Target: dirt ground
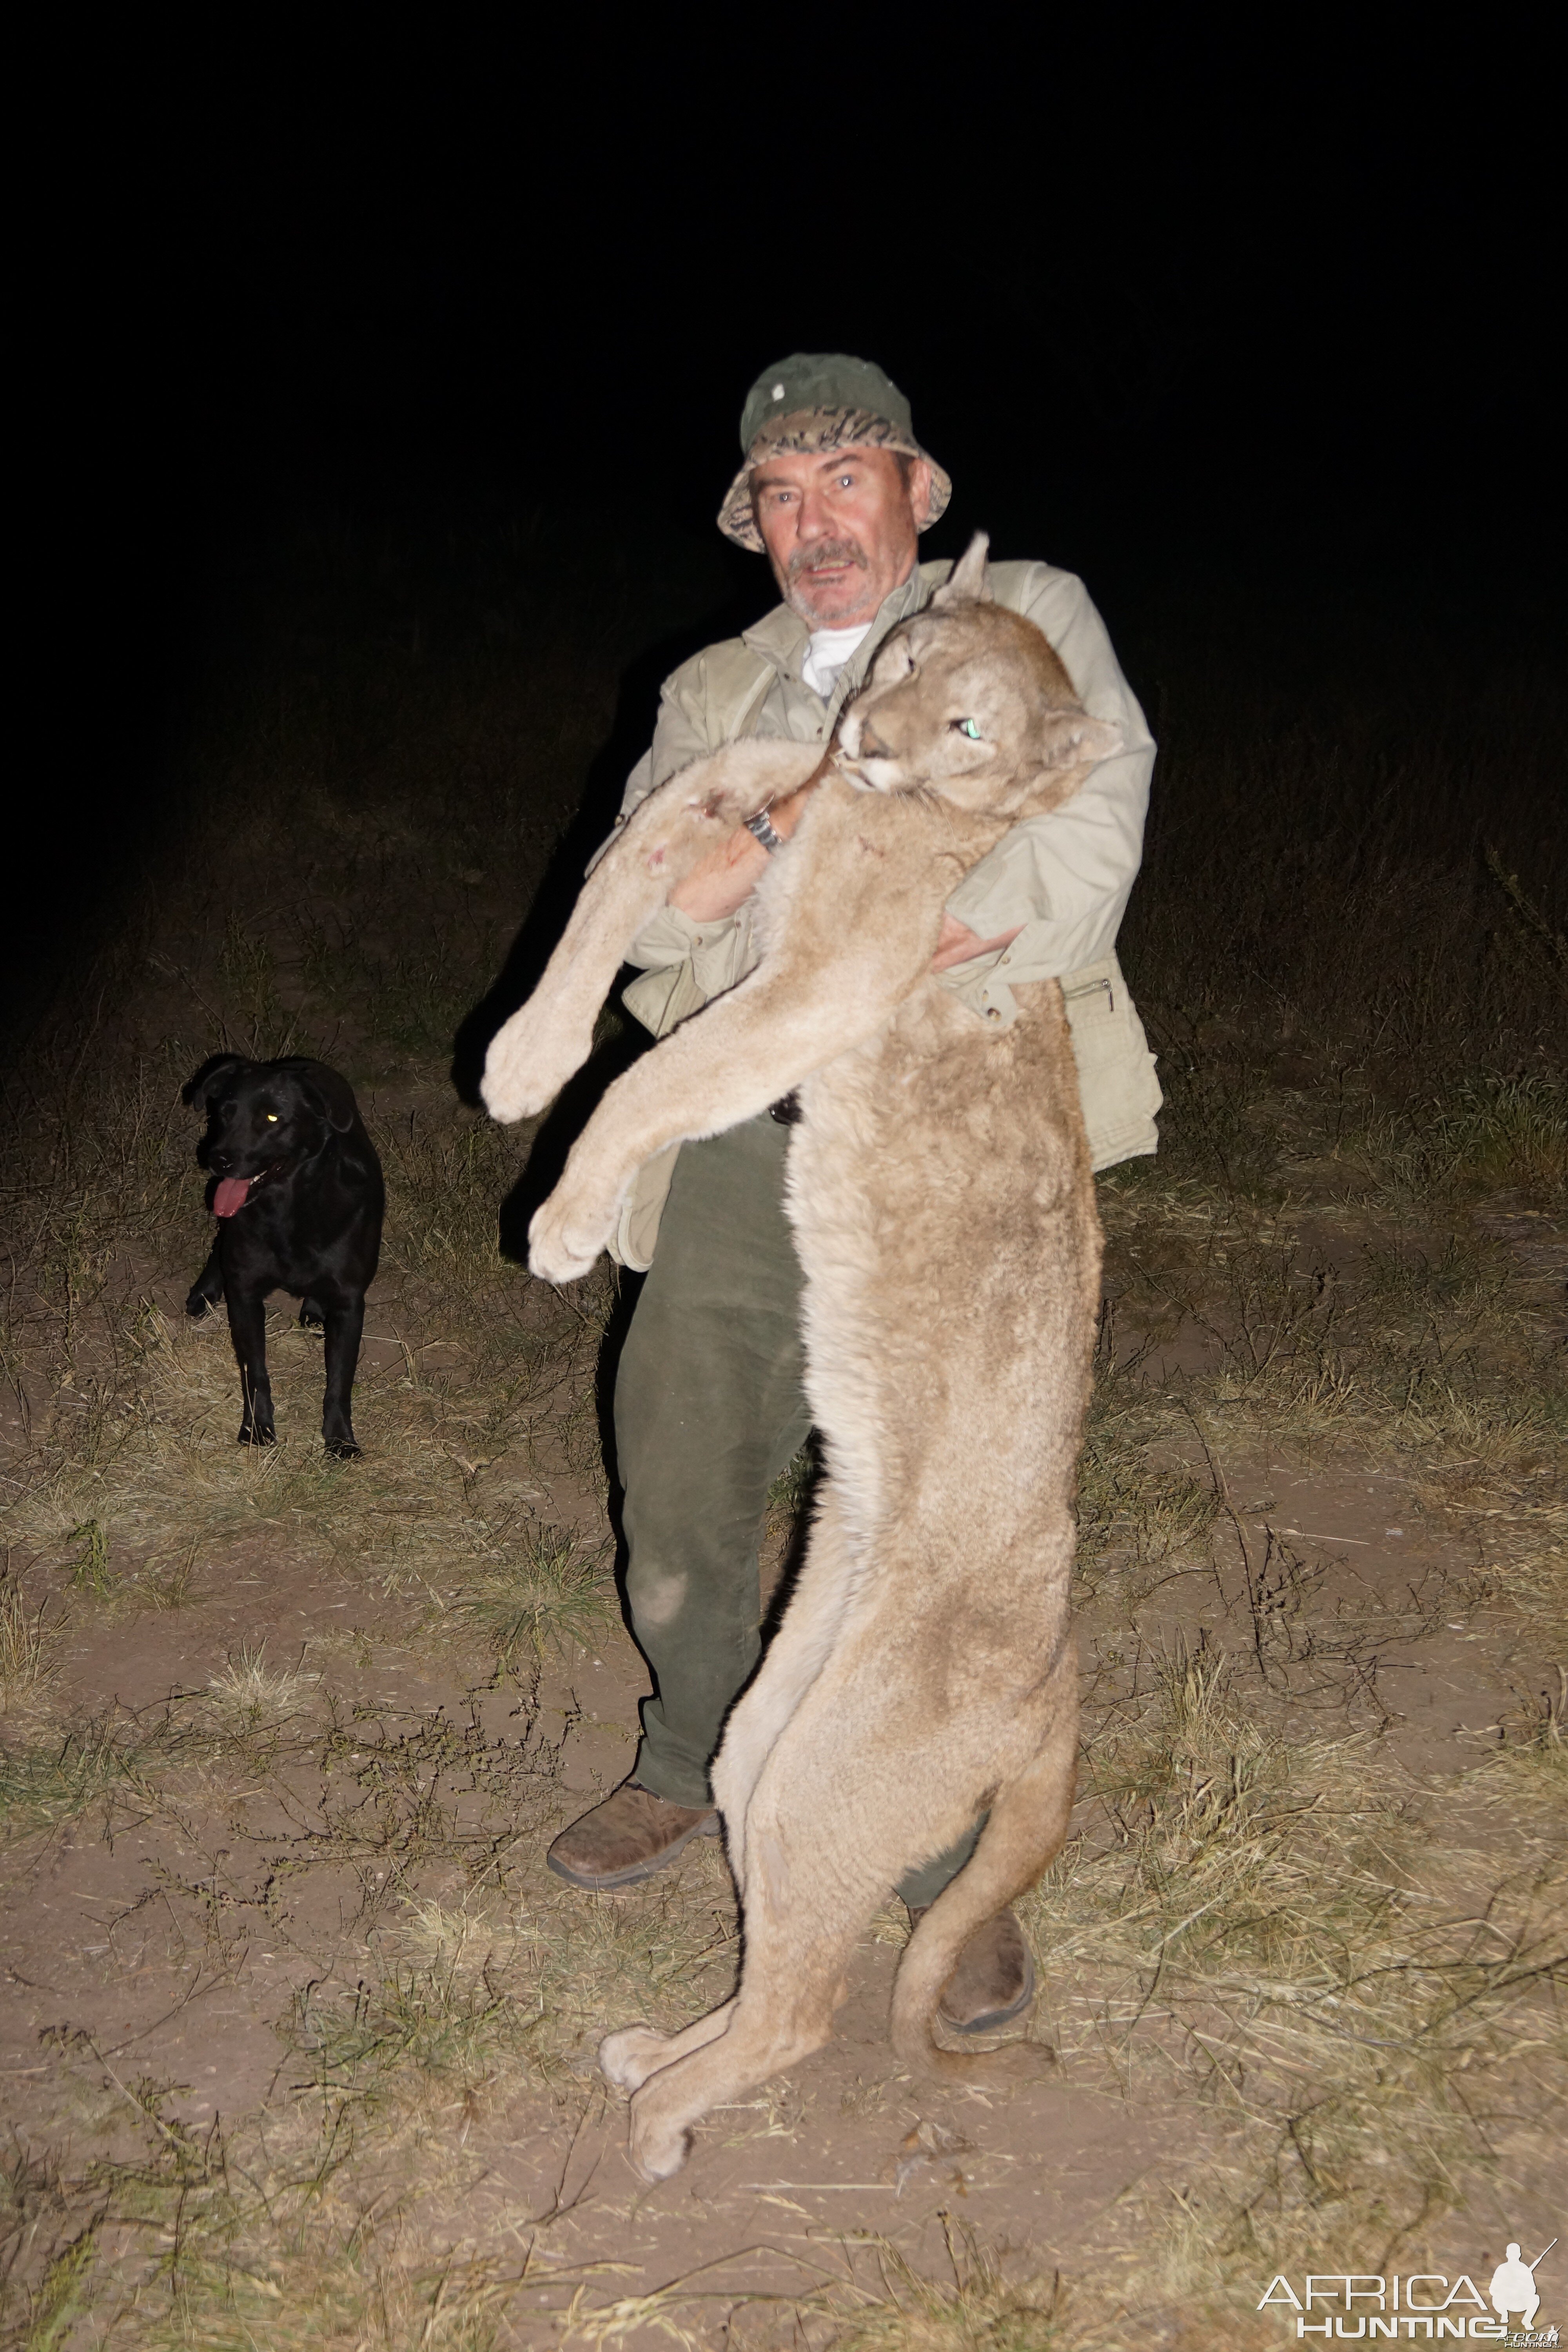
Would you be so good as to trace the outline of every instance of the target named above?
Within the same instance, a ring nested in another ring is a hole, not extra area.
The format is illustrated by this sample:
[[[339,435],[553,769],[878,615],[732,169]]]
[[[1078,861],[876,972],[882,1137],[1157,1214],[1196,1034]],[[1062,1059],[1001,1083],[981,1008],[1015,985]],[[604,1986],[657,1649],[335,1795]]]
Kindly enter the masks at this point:
[[[233,1447],[234,1372],[221,1320],[189,1327],[168,1281],[142,1286],[154,1404],[210,1480],[188,1560],[115,1566],[28,1585],[53,1637],[47,1701],[35,1700],[31,1804],[7,1853],[0,1923],[6,1982],[0,2049],[23,2241],[11,2285],[27,2284],[35,2341],[352,2341],[379,2295],[387,2341],[437,2341],[444,2281],[455,2341],[827,2341],[868,2322],[914,2331],[926,2296],[1061,2331],[1182,2340],[1184,2311],[1246,2313],[1301,2242],[1302,2217],[1278,2179],[1279,2249],[1260,2218],[1251,2262],[1231,2243],[1208,2283],[1173,2273],[1173,2219],[1253,2173],[1300,2055],[1248,1986],[1245,2028],[1211,1963],[1167,2003],[1156,1956],[1191,1928],[1137,1929],[1144,1973],[1117,1981],[1128,1923],[1044,1889],[1030,1907],[1043,1990],[1017,2063],[953,2093],[910,2081],[891,2062],[884,2015],[904,1925],[896,1904],[870,1926],[834,2044],[704,2128],[689,2170],[650,2191],[626,2168],[623,2115],[592,2064],[598,2033],[639,2014],[679,2020],[721,1998],[736,1958],[734,1906],[719,1848],[700,1842],[662,1879],[615,1898],[574,1895],[540,1870],[547,1837],[626,1770],[644,1668],[597,1580],[594,1621],[500,1652],[461,1626],[462,1579],[375,1575],[377,1544],[334,1562],[293,1539],[287,1473],[313,1451],[320,1345],[274,1317],[282,1446],[270,1461]],[[1337,1808],[1392,1882],[1344,1926],[1342,1886],[1322,1887],[1326,1956],[1302,1948],[1314,1894],[1299,1888],[1282,2013],[1303,2002],[1331,2021],[1334,1969],[1385,1941],[1394,1882],[1452,1917],[1487,1916],[1522,1983],[1508,1998],[1471,1951],[1476,2008],[1498,2012],[1455,2062],[1494,2078],[1458,2215],[1435,2232],[1417,2199],[1384,2231],[1452,2273],[1494,2264],[1508,2237],[1551,2238],[1562,2216],[1557,2088],[1535,2065],[1542,1962],[1561,1964],[1515,1882],[1548,1879],[1552,1802],[1501,1769],[1520,1756],[1561,1795],[1561,1683],[1547,1673],[1538,1614],[1488,1566],[1487,1514],[1441,1511],[1409,1472],[1299,1444],[1232,1446],[1213,1410],[1143,1445],[1142,1466],[1188,1525],[1117,1543],[1093,1557],[1081,1601],[1088,1763],[1068,1882],[1149,1831],[1162,1793],[1127,1754],[1125,1732],[1160,1711],[1168,1797],[1188,1761],[1225,1764],[1236,1812],[1249,1757],[1265,1780],[1285,1759],[1300,1805]],[[590,1317],[521,1439],[478,1463],[463,1450],[395,1277],[375,1295],[357,1410],[371,1461],[422,1414],[488,1525],[507,1517],[600,1570],[614,1548],[603,1475],[583,1475],[582,1401],[600,1338]],[[1214,1346],[1190,1317],[1109,1387],[1194,1400]],[[1493,1210],[1494,1246],[1540,1299],[1559,1281],[1564,1244],[1546,1218]],[[1258,1858],[1226,1864],[1215,1900],[1255,1897]],[[1190,1818],[1161,1870],[1194,1869]],[[407,2329],[384,2315],[390,2274],[409,2305]],[[59,2325],[36,2330],[53,2280]],[[1122,1355],[1148,1342],[1122,1316]],[[1248,2069],[1281,2076],[1255,2099]],[[55,1410],[91,1410],[68,1386]]]

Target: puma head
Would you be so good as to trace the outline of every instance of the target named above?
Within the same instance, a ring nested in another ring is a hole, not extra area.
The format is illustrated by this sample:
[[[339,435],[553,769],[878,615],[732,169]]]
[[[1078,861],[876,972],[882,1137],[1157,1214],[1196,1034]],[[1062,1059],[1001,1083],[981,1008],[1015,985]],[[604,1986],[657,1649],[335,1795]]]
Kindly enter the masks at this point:
[[[893,631],[877,654],[866,685],[842,715],[837,736],[837,765],[852,784],[888,794],[926,790],[973,812],[1041,814],[1068,798],[1093,765],[1121,748],[1120,730],[1086,714],[1060,660],[1034,623],[991,602],[985,576],[987,540],[980,533],[927,609]]]

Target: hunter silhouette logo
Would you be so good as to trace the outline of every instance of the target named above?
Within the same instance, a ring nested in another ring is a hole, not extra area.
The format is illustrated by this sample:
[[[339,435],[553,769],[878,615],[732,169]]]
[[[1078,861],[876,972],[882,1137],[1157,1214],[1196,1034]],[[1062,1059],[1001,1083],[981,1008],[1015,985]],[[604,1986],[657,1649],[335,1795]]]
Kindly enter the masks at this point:
[[[1558,2241],[1554,2238],[1531,2264],[1525,2264],[1521,2258],[1521,2245],[1517,2242],[1508,2243],[1505,2261],[1495,2270],[1489,2284],[1489,2297],[1498,2317],[1506,2323],[1512,2311],[1521,2313],[1523,2330],[1532,2331],[1541,2299],[1535,2285],[1534,2271]]]
[[[1554,2237],[1531,2263],[1523,2262],[1520,2242],[1509,2242],[1505,2259],[1492,2273],[1485,2296],[1471,2275],[1308,2273],[1300,2293],[1283,2273],[1271,2281],[1256,2308],[1279,2307],[1294,2315],[1296,2338],[1321,2336],[1334,2340],[1406,2339],[1426,2341],[1483,2339],[1510,2347],[1559,2346],[1558,2327],[1535,2328],[1542,2300],[1534,2273],[1558,2242]]]

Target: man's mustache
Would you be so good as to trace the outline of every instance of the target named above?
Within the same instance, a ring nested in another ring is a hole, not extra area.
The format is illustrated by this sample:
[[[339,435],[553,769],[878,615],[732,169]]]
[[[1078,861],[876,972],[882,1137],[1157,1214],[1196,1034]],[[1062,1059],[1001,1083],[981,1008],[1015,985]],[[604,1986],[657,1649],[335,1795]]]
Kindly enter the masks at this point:
[[[868,569],[864,551],[853,539],[845,538],[816,542],[811,549],[796,551],[789,560],[788,573],[792,582],[821,569],[847,563],[861,569]]]

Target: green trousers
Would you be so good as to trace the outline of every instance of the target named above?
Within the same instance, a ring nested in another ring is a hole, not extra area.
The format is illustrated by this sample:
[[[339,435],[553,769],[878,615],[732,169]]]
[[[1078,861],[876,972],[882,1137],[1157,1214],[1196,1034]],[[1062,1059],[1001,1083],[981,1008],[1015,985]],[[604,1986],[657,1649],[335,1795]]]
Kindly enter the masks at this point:
[[[729,1708],[753,1672],[760,1654],[759,1543],[769,1486],[793,1458],[811,1426],[804,1391],[800,1313],[801,1273],[782,1199],[789,1129],[765,1114],[723,1135],[681,1149],[649,1270],[619,1360],[614,1417],[628,1553],[627,1590],[634,1633],[658,1684],[646,1703],[634,1777],[654,1793],[688,1807],[710,1801],[708,1770]],[[907,1877],[897,1891],[912,1908],[931,1902],[973,1852],[979,1828]]]

